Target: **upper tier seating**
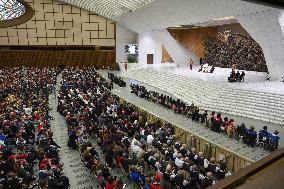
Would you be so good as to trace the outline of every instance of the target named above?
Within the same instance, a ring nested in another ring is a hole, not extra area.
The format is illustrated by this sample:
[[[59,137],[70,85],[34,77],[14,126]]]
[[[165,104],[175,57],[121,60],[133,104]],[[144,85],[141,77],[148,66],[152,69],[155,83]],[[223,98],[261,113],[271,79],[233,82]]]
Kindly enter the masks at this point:
[[[193,103],[201,108],[213,111],[225,113],[239,116],[251,118],[268,122],[278,124],[283,124],[284,118],[284,104],[283,99],[284,95],[245,90],[238,90],[220,85],[207,82],[200,80],[193,79],[183,76],[161,71],[139,68],[141,69],[133,69],[123,72],[120,76],[134,79],[153,86],[170,93],[173,95],[190,104]]]

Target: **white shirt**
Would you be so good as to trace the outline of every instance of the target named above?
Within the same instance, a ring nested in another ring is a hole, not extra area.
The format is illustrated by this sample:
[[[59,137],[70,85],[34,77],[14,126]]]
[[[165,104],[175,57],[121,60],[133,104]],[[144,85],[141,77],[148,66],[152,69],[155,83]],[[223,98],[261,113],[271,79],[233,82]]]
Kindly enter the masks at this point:
[[[143,129],[141,130],[140,131],[140,135],[142,135],[143,137],[145,130]]]
[[[175,165],[176,165],[180,168],[183,166],[184,162],[184,161],[178,158],[175,158]]]
[[[111,110],[112,111],[111,107],[108,107],[107,105],[107,111],[106,111],[109,115]]]
[[[80,94],[77,96],[81,99],[83,99],[83,98],[82,94]]]
[[[225,177],[231,176],[232,175],[228,170],[227,173],[226,172]]]
[[[209,161],[208,160],[204,158],[204,168],[208,168]]]
[[[178,154],[178,151],[175,149],[174,148],[173,158],[176,158]]]
[[[131,142],[131,148],[135,147],[133,146],[138,146],[136,145],[134,144],[137,143],[139,148],[139,144],[140,145],[142,144],[137,140],[134,138],[133,139]]]
[[[152,135],[148,135],[147,138],[147,142],[148,144],[152,144],[152,142],[154,138]]]
[[[132,150],[135,154],[139,154],[138,153],[141,149],[139,146],[135,145],[131,147]]]
[[[24,111],[26,115],[31,115],[32,111],[32,108],[30,108],[26,107],[28,108],[23,108]]]

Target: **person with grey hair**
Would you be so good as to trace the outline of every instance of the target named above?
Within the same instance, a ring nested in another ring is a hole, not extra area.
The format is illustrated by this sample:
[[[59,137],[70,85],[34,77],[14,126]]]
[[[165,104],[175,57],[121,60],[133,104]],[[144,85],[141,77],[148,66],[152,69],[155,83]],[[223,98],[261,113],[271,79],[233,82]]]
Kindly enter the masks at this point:
[[[216,174],[216,173],[219,168],[216,163],[216,161],[214,157],[211,157],[210,160],[209,164],[207,166],[206,171],[211,172],[214,174]]]
[[[188,154],[189,159],[194,162],[197,163],[197,159],[196,161],[197,157],[196,150],[195,148],[191,148],[190,152]]]
[[[137,154],[137,159],[142,161],[144,158],[145,153],[146,155],[146,145],[144,144],[142,145],[141,146]]]
[[[134,142],[133,140],[133,145],[130,146],[132,147],[130,147],[132,152],[136,155],[138,154],[141,149],[139,145],[139,141],[135,140]]]
[[[157,165],[158,167],[157,162],[159,162],[160,158],[160,157],[158,153],[156,153],[152,156],[150,156],[148,160],[149,160],[150,166],[156,169],[157,169]]]
[[[154,137],[154,133],[152,132],[151,134],[147,135],[147,142],[148,144],[152,144],[152,142],[154,138],[153,135]]]
[[[212,172],[207,172],[206,176],[202,179],[201,186],[202,188],[206,188],[210,186],[215,184],[215,178],[213,176]]]
[[[166,168],[165,172],[163,172],[164,186],[165,189],[172,189],[173,187],[173,179],[175,176],[175,175],[172,169],[172,166],[168,164]]]
[[[205,172],[205,170],[208,166],[209,162],[204,156],[204,153],[203,152],[199,152],[197,156],[196,157],[197,162],[199,166],[199,169],[203,172]]]
[[[182,154],[180,152],[175,159],[175,165],[180,168],[182,168],[184,163]]]
[[[183,188],[185,177],[185,172],[182,170],[178,170],[176,175],[175,176],[173,180],[174,180],[174,184],[180,188]]]

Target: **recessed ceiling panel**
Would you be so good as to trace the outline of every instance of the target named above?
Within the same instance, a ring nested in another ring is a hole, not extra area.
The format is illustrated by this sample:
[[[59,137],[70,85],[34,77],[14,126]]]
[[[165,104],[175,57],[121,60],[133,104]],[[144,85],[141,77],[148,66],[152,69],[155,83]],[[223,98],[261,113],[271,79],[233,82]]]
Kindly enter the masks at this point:
[[[142,7],[154,1],[155,0],[60,0],[60,1],[80,7],[92,12],[96,13],[100,15],[110,19],[114,21],[118,21],[120,19],[125,15],[134,11],[137,9]]]

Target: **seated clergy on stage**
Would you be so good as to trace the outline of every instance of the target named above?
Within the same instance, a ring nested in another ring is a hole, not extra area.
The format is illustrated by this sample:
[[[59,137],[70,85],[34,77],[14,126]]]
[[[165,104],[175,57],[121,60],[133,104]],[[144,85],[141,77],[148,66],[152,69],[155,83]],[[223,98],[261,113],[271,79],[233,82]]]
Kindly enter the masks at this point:
[[[215,67],[213,65],[210,70],[210,73],[213,73],[215,69]]]
[[[228,77],[228,82],[236,82],[236,75],[235,71],[232,70],[231,74],[230,72],[230,77]]]
[[[244,82],[245,73],[246,72],[242,71],[241,76],[241,80],[239,80]]]
[[[228,82],[239,82],[244,81],[245,73],[243,70],[241,74],[238,70],[236,74],[236,72],[232,70],[231,74],[230,72],[230,77],[228,77]]]
[[[239,71],[238,70],[235,76],[236,80],[236,81],[240,82],[241,80],[241,75]]]

